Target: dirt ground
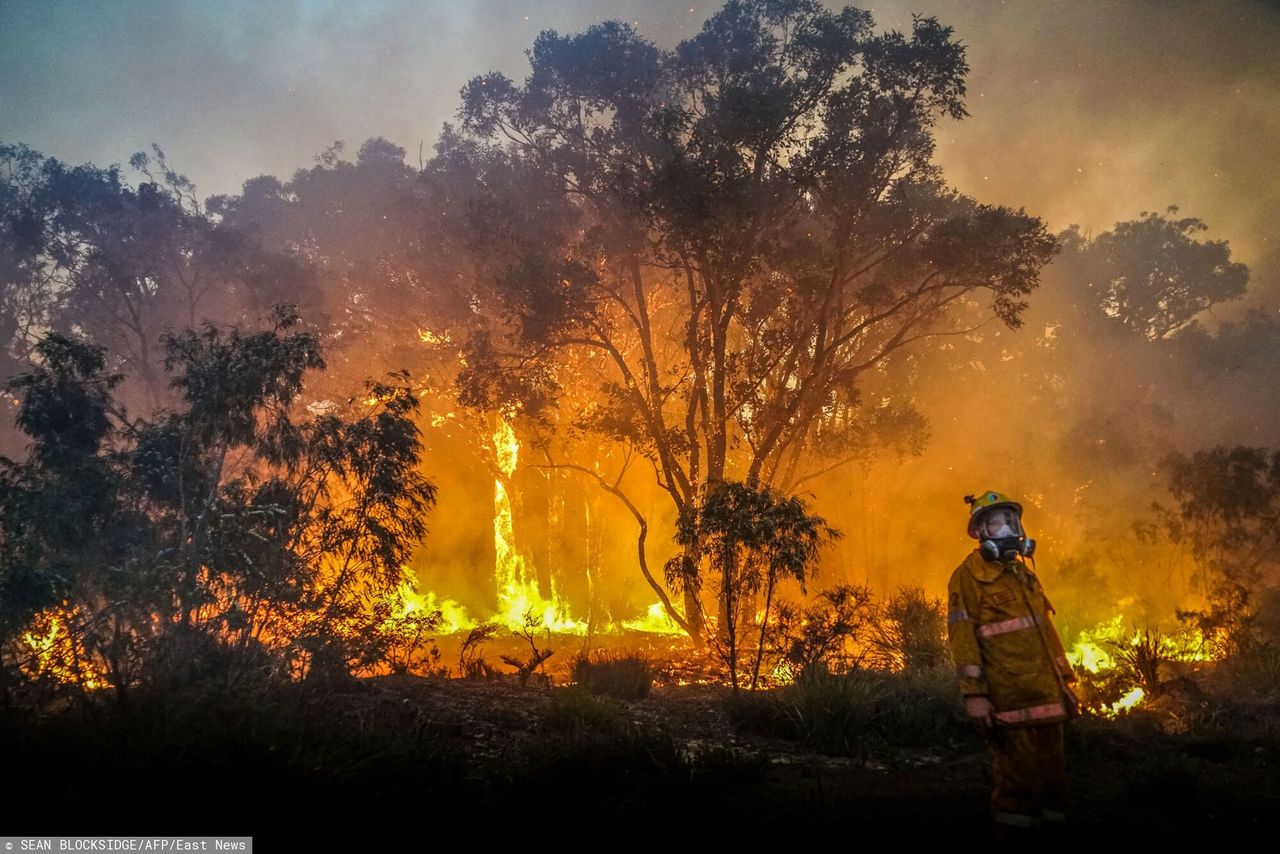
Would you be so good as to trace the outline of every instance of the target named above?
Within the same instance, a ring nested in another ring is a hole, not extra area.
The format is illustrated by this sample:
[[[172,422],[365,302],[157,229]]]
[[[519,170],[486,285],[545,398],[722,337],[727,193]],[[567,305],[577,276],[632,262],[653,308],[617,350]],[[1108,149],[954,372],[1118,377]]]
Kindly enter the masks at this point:
[[[804,836],[826,830],[896,832],[919,838],[964,835],[972,839],[986,838],[990,778],[985,746],[977,736],[963,735],[929,747],[908,749],[879,745],[856,757],[822,755],[795,741],[743,731],[728,715],[727,689],[717,685],[659,685],[643,700],[619,703],[620,719],[609,724],[667,733],[687,758],[710,756],[739,769],[728,784],[734,793],[727,803],[710,804],[711,812],[728,809],[727,822],[739,812],[747,827],[790,828]],[[1215,726],[1173,734],[1165,713],[1137,712],[1114,720],[1086,716],[1068,725],[1071,822],[1064,838],[1082,843],[1107,838],[1141,841],[1235,838],[1251,829],[1269,828],[1280,805],[1280,757],[1271,726]],[[540,739],[551,703],[549,691],[519,687],[508,682],[391,680],[373,690],[407,696],[471,745],[472,756],[500,757],[519,741]],[[648,806],[641,799],[631,820],[638,822]]]
[[[338,840],[357,840],[362,851],[430,847],[458,837],[466,844],[519,840],[607,848],[706,842],[778,840],[786,845],[884,839],[982,843],[989,838],[986,805],[990,779],[984,743],[960,727],[937,743],[902,748],[883,740],[839,756],[810,751],[799,741],[742,723],[721,684],[659,684],[640,700],[598,702],[584,693],[519,683],[393,676],[324,687],[301,685],[222,700],[166,696],[113,717],[94,709],[29,721],[11,715],[0,729],[0,749],[11,775],[0,823],[19,833],[209,833],[253,835],[263,850],[340,850]],[[1280,712],[1273,704],[1155,709],[1112,720],[1086,716],[1069,723],[1070,824],[1057,840],[1076,844],[1222,842],[1269,829],[1280,808]]]

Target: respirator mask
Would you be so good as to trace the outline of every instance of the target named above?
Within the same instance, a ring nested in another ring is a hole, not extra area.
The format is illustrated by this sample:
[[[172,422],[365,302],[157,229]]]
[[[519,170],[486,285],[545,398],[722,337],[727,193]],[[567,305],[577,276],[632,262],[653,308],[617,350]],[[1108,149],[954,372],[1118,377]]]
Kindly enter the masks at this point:
[[[1017,556],[1031,557],[1035,549],[1035,541],[1025,536],[1018,513],[1010,506],[997,506],[984,513],[977,526],[980,534],[980,552],[988,560],[1008,560]]]

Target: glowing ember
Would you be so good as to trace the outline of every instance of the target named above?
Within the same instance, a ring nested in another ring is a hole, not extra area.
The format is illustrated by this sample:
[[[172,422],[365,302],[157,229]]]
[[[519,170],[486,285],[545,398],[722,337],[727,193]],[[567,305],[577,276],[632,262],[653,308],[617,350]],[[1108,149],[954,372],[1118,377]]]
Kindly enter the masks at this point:
[[[418,335],[421,341],[429,345],[438,346],[449,343],[451,339],[447,332],[439,334],[427,329],[418,329]]]

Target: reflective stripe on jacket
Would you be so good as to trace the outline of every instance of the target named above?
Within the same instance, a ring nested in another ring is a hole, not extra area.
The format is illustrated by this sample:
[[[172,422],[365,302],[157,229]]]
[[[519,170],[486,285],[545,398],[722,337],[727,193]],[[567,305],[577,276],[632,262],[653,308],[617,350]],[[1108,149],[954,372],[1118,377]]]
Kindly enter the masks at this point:
[[[948,630],[951,652],[960,680],[961,691],[966,695],[988,695],[993,705],[997,722],[1009,725],[1030,725],[1062,720],[1067,717],[1059,677],[1066,683],[1075,680],[1051,617],[1053,610],[1034,574],[1019,560],[1008,566],[984,558],[976,548],[952,574],[948,592]]]

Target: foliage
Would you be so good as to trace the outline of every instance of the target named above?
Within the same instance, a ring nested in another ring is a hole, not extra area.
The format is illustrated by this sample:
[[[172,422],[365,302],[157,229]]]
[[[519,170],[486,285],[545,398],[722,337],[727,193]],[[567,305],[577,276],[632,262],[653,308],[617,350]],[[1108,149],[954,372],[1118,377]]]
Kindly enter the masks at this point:
[[[576,684],[596,695],[604,695],[621,700],[639,700],[647,696],[652,686],[653,676],[651,663],[642,654],[622,652],[598,654],[594,657],[584,651],[571,661],[570,679]]]
[[[1173,644],[1156,629],[1146,628],[1140,634],[1135,631],[1130,641],[1110,641],[1121,678],[1142,688],[1148,697],[1159,696],[1161,683],[1160,674],[1161,665],[1177,659],[1177,652]]]
[[[503,662],[515,668],[521,685],[525,687],[536,670],[542,669],[543,679],[550,683],[545,671],[545,663],[555,652],[550,648],[540,648],[537,643],[536,631],[544,626],[544,621],[531,608],[523,616],[523,624],[521,628],[512,630],[514,635],[524,639],[530,647],[530,654],[526,660],[514,655],[500,655]]]
[[[423,675],[443,675],[448,669],[441,664],[441,653],[435,642],[435,636],[442,623],[442,615],[439,610],[431,611],[420,609],[405,610],[405,590],[403,584],[371,604],[370,616],[377,626],[370,634],[370,641],[365,658],[370,669],[384,663],[392,673],[417,673]]]
[[[776,618],[769,632],[769,643],[773,659],[797,676],[815,668],[841,674],[861,665],[866,658],[866,644],[876,618],[871,589],[866,586],[845,584],[818,593],[815,603],[805,608],[786,602],[779,602]]]
[[[495,623],[482,623],[469,631],[460,648],[459,659],[459,668],[460,676],[465,679],[479,679],[488,680],[496,677],[499,673],[487,663],[482,653],[483,646],[494,638],[502,627]]]
[[[720,483],[699,507],[695,516],[682,518],[675,542],[686,547],[698,542],[719,576],[717,590],[722,621],[716,640],[716,649],[729,671],[731,683],[736,691],[739,683],[739,662],[746,631],[759,625],[749,683],[752,690],[756,688],[765,649],[775,587],[784,579],[795,579],[803,590],[823,544],[839,537],[839,532],[826,526],[823,518],[809,513],[800,497],[785,498],[771,489],[734,482]],[[680,555],[667,564],[667,583],[677,584],[689,574]],[[754,605],[763,592],[763,611],[756,621]]]
[[[921,587],[902,587],[883,605],[877,618],[873,621],[869,641],[871,660],[884,669],[913,671],[937,668],[951,660],[946,638],[946,613],[942,600],[928,596]]]
[[[1215,658],[1229,657],[1249,651],[1263,642],[1257,627],[1256,600],[1269,583],[1274,584],[1280,560],[1280,452],[1244,447],[1203,449],[1188,457],[1175,453],[1163,463],[1171,494],[1178,503],[1176,511],[1156,505],[1156,514],[1168,539],[1189,546],[1197,567],[1194,577],[1205,597],[1205,608],[1179,611],[1179,618],[1200,631]]]
[[[0,376],[9,377],[33,366],[40,335],[49,330],[102,347],[108,370],[128,374],[127,398],[149,406],[176,403],[166,389],[161,334],[168,329],[195,326],[213,317],[224,323],[245,323],[268,312],[274,303],[302,305],[316,322],[325,319],[318,307],[319,282],[308,262],[265,248],[250,230],[234,227],[201,208],[194,185],[171,167],[159,147],[129,158],[136,182],[119,167],[71,166],[21,146],[0,145],[0,254]]]
[[[1088,248],[1093,256],[1104,314],[1149,339],[1167,339],[1190,327],[1199,313],[1215,303],[1239,297],[1245,292],[1248,272],[1244,264],[1232,262],[1226,241],[1197,241],[1191,238],[1209,227],[1194,217],[1176,218],[1177,207],[1168,208],[1169,218],[1155,212],[1143,212],[1140,219],[1118,223],[1113,230],[1098,236]]]
[[[120,697],[143,681],[194,678],[211,667],[260,668],[266,658],[278,671],[299,674],[373,669],[403,653],[407,636],[387,633],[387,622],[404,616],[394,601],[410,552],[426,532],[424,518],[434,500],[435,487],[420,473],[422,447],[413,416],[417,401],[405,375],[370,383],[346,420],[332,413],[301,419],[294,414],[306,372],[325,366],[315,333],[295,330],[297,313],[282,307],[265,332],[210,326],[166,335],[164,364],[183,406],[131,420],[114,403],[104,349],[52,334],[39,345],[42,364],[9,383],[19,399],[18,424],[32,439],[26,462],[3,461],[0,473],[0,589],[4,589],[0,661],[8,671],[22,654],[24,628],[39,614],[56,614],[75,654],[75,670],[59,677],[83,685],[91,677],[112,686]],[[430,631],[433,617],[421,615],[413,634]]]
[[[496,339],[468,377],[470,399],[488,405],[512,396],[512,377],[565,375],[568,364],[597,398],[579,411],[578,426],[623,449],[622,460],[646,460],[681,519],[695,519],[720,483],[735,480],[793,493],[801,481],[862,456],[883,438],[859,396],[865,383],[917,340],[995,320],[1014,328],[1056,245],[1039,220],[1021,211],[981,205],[947,188],[932,160],[936,122],[965,116],[965,50],[936,19],[916,17],[909,33],[875,34],[871,14],[851,7],[833,12],[814,0],[733,0],[710,17],[697,35],[665,51],[622,22],[601,22],[576,35],[542,32],[529,50],[530,72],[521,85],[496,72],[473,79],[463,92],[462,128],[443,139],[437,164],[466,166],[487,187],[541,186],[552,192],[530,197],[517,189],[496,200],[500,252],[476,239],[491,267],[474,262],[518,323]],[[706,546],[694,536],[667,578],[684,599],[676,621],[701,638],[703,622],[696,578]],[[677,610],[644,561],[646,518],[618,486],[622,475],[598,479],[638,517],[640,569],[661,600]],[[888,389],[890,420],[917,437],[924,429],[905,398]],[[512,196],[550,208],[546,218],[508,215]],[[577,227],[548,229],[541,222],[575,221]],[[574,454],[572,441],[560,441],[556,450]],[[507,254],[510,245],[539,249]]]
[[[838,755],[864,756],[876,745],[917,746],[935,744],[960,730],[963,716],[958,702],[955,678],[949,667],[937,667],[932,669],[898,673],[883,671],[856,669],[844,674],[831,674],[813,667],[793,684],[781,689],[778,697],[795,735],[813,749]]]
[[[573,731],[597,729],[610,726],[619,718],[619,705],[610,697],[604,697],[582,685],[572,685],[553,689],[545,725],[554,730]]]

